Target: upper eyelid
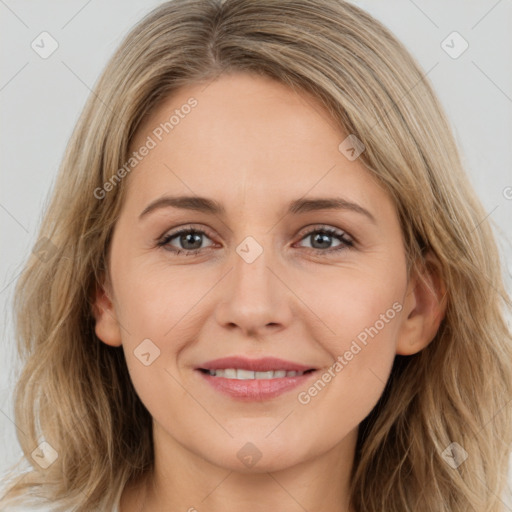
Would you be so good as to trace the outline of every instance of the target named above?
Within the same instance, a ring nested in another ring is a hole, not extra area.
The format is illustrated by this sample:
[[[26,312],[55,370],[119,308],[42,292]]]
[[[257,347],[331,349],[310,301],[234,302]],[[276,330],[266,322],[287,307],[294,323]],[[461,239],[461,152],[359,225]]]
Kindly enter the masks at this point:
[[[167,238],[173,238],[177,236],[183,232],[195,232],[207,235],[210,239],[214,238],[209,234],[209,230],[202,227],[196,227],[193,225],[184,225],[184,226],[169,230],[163,233],[163,235],[157,239],[159,240]]]
[[[326,230],[331,230],[337,232],[338,235],[345,235],[354,241],[354,237],[347,232],[346,230],[332,226],[328,224],[313,224],[307,226],[303,228],[299,231],[298,236],[304,234],[304,236],[311,234],[312,232]]]

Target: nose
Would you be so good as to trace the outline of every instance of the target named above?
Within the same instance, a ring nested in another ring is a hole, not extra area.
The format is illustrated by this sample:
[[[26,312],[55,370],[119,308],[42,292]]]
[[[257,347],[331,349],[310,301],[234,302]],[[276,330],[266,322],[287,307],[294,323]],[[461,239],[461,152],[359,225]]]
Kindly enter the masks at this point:
[[[291,301],[293,294],[287,285],[282,269],[278,269],[275,259],[271,257],[271,250],[266,248],[254,261],[246,259],[236,252],[232,259],[233,267],[222,283],[221,296],[216,308],[216,321],[224,328],[232,330],[240,330],[242,335],[256,337],[280,331],[288,326],[292,318]]]

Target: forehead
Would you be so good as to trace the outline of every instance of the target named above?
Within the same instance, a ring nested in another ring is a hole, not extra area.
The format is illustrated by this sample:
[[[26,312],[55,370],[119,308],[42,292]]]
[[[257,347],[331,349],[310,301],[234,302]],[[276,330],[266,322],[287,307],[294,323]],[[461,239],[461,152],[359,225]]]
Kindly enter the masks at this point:
[[[140,127],[130,149],[135,151],[145,145],[153,146],[131,174],[131,195],[146,201],[168,192],[215,197],[222,202],[243,198],[245,206],[253,198],[261,207],[261,200],[270,203],[278,197],[292,200],[307,194],[320,194],[349,191],[354,199],[374,201],[383,192],[359,160],[351,161],[337,149],[347,135],[335,123],[321,104],[311,94],[295,91],[276,80],[251,74],[235,74],[222,76],[213,82],[190,85],[177,90],[157,107]]]

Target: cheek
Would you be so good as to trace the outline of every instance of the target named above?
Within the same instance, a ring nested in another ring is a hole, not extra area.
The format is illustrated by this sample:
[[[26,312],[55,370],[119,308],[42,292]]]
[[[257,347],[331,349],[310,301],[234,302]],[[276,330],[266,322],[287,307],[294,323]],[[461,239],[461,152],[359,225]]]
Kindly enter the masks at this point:
[[[317,280],[310,280],[302,290],[303,295],[312,299],[308,304],[313,312],[324,324],[318,328],[316,335],[334,358],[349,349],[352,341],[357,339],[361,345],[374,339],[379,340],[368,353],[382,350],[386,353],[386,346],[392,345],[398,334],[400,312],[402,308],[401,302],[406,288],[406,280],[400,271],[389,266],[379,273],[378,268],[348,269],[336,269],[327,276],[323,276]],[[317,286],[320,281],[322,286]]]
[[[311,404],[312,408],[332,407],[333,421],[346,421],[346,412],[350,410],[354,426],[368,414],[381,395],[389,376],[396,352],[396,343],[401,322],[402,299],[406,283],[400,272],[393,273],[390,267],[387,273],[383,272],[379,275],[369,269],[366,273],[356,272],[342,272],[334,279],[324,281],[323,293],[316,296],[315,309],[323,323],[314,335],[331,358],[331,364],[320,372],[314,386],[308,388],[298,401],[304,405]]]
[[[385,308],[384,312],[391,311],[387,323],[372,314],[372,308],[368,308],[365,315],[355,308],[358,313],[352,316],[345,310],[343,315],[338,315],[338,323],[334,326],[341,334],[324,345],[332,357],[332,363],[327,367],[321,369],[308,388],[301,390],[297,396],[301,409],[303,423],[308,421],[315,429],[322,423],[326,435],[322,442],[328,445],[335,442],[337,438],[356,428],[372,410],[381,396],[390,374],[395,355],[395,341],[399,321],[393,309]]]
[[[121,334],[126,362],[134,387],[144,403],[150,410],[164,400],[155,390],[171,389],[173,400],[178,398],[183,390],[177,383],[181,378],[177,364],[181,353],[194,333],[188,331],[195,328],[195,318],[198,311],[197,304],[200,298],[206,293],[208,280],[181,274],[175,269],[173,276],[169,269],[121,264],[117,268],[117,281],[114,285],[120,299],[116,307],[116,314],[122,325]]]
[[[132,264],[127,263],[119,265],[117,274],[118,278],[117,289],[121,298],[118,302],[116,310],[120,320],[125,323],[127,328],[123,334],[128,342],[132,343],[141,337],[161,340],[172,335],[174,329],[183,316],[192,313],[191,309],[205,291],[204,281],[197,275],[193,276],[185,273],[182,269],[170,269],[166,266],[143,264],[136,266],[136,258]]]

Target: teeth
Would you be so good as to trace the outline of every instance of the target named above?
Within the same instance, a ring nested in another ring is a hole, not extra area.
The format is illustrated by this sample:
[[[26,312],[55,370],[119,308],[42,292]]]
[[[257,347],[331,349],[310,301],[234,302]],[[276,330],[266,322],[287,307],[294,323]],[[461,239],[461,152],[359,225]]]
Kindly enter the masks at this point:
[[[238,370],[233,370],[236,374],[235,378],[241,380],[254,379],[255,377],[255,373],[256,372],[243,369],[236,369]],[[226,378],[226,372],[229,370],[225,370],[225,375],[224,375]]]
[[[253,373],[253,377],[251,378],[262,379],[272,379],[274,376],[274,371],[258,371],[256,372],[251,372]]]
[[[245,380],[260,379],[265,380],[277,378],[292,377],[304,375],[304,371],[290,371],[282,370],[257,372],[243,369],[231,369],[226,369],[208,370],[209,375],[218,377],[222,377],[230,379]]]

